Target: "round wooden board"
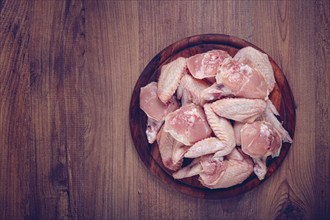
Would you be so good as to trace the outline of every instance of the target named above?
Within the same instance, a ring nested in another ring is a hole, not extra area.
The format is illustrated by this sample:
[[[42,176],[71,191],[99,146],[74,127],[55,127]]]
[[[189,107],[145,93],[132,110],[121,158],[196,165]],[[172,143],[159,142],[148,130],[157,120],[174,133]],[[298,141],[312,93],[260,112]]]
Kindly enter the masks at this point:
[[[133,141],[136,149],[140,157],[148,169],[166,184],[175,189],[181,192],[194,197],[209,199],[217,199],[226,198],[238,195],[250,190],[266,180],[273,174],[283,161],[289,150],[291,145],[287,143],[283,144],[280,156],[273,159],[268,158],[267,163],[268,171],[264,180],[261,181],[253,174],[241,184],[229,188],[221,189],[209,189],[202,186],[196,177],[187,178],[182,180],[176,180],[171,176],[172,172],[163,166],[160,156],[157,143],[153,144],[148,144],[145,132],[147,118],[143,111],[139,108],[139,100],[140,88],[153,81],[157,81],[161,66],[179,57],[189,57],[195,54],[205,52],[212,49],[221,49],[227,51],[230,55],[234,56],[239,49],[247,46],[251,46],[263,52],[261,49],[250,43],[236,37],[220,34],[205,34],[185,38],[167,47],[155,56],[148,64],[143,71],[138,80],[133,91],[131,99],[129,116],[130,128]],[[281,70],[271,57],[269,58],[273,68],[277,84],[270,95],[270,98],[280,114],[283,125],[288,131],[293,138],[295,127],[295,108],[293,96],[290,88],[285,76]]]

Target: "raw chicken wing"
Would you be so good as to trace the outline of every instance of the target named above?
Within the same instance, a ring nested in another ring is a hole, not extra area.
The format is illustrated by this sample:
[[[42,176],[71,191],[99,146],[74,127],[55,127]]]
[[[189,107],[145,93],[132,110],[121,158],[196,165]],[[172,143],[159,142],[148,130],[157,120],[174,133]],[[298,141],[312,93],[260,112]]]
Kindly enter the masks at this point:
[[[243,153],[238,150],[239,149],[234,148],[232,152],[226,156],[216,157],[212,154],[202,156],[193,160],[192,163],[187,166],[182,168],[172,175],[176,179],[180,179],[190,177],[195,175],[199,175],[199,181],[205,186],[212,189],[219,188],[223,188],[230,187],[243,182],[253,171],[253,163],[251,159]]]
[[[212,131],[208,124],[203,110],[200,106],[193,104],[188,104],[190,105],[183,106],[179,109],[167,115],[165,119],[164,130],[169,133],[178,141],[185,145],[190,146],[199,141],[206,138],[211,136]]]
[[[266,121],[272,124],[274,127],[279,133],[281,137],[281,141],[282,140],[285,142],[292,143],[293,141],[288,132],[284,129],[282,125],[277,119],[275,116],[275,115],[279,115],[275,107],[269,99],[267,102],[267,106],[263,115],[265,121]]]
[[[203,185],[207,187],[212,189],[219,188],[225,188],[233,186],[242,183],[246,178],[250,176],[253,171],[253,163],[251,159],[239,151],[235,148],[228,156],[227,155],[223,161],[222,157],[218,158],[210,156],[206,157],[202,157],[201,162],[203,169],[199,179]]]
[[[165,132],[163,128],[162,128],[158,134],[157,136],[157,140],[159,148],[159,150],[164,166],[169,169],[172,170],[176,171],[176,170],[180,169],[181,166],[183,161],[183,156],[186,151],[187,151],[187,147],[185,146],[181,143],[175,140],[169,133]]]
[[[163,66],[162,65],[161,71],[158,82],[158,89],[157,93],[159,98],[163,103],[167,103],[171,98],[175,92],[179,84],[180,80],[183,76],[186,71],[186,59],[182,57],[180,57],[175,60]]]
[[[197,54],[187,59],[187,65],[188,69],[193,76],[197,79],[201,79],[205,78],[214,77],[217,73],[217,68],[227,59],[231,59],[231,57],[227,52],[220,50],[212,50],[205,53]]]
[[[230,60],[228,59],[223,65],[219,67],[218,72],[216,76],[216,80],[217,84],[222,84],[230,90],[231,90],[236,97],[265,99],[269,95],[266,82],[262,74],[257,70],[253,68],[246,64],[244,64],[232,59]]]
[[[241,132],[241,140],[242,148],[243,152],[252,157],[255,158],[272,155],[276,153],[281,146],[281,140],[280,136],[274,127],[269,123],[265,121],[257,121],[250,124],[246,124],[242,127]]]
[[[179,107],[178,103],[175,98],[176,97],[171,97],[166,104],[160,101],[160,100],[157,95],[157,84],[156,82],[152,82],[140,89],[140,108],[146,113],[148,117],[153,119],[157,121],[163,121],[166,115],[171,112],[175,110]]]
[[[215,113],[220,116],[225,118],[230,119],[241,122],[247,122],[251,123],[252,122],[262,114],[266,107],[266,102],[262,100],[258,99],[233,98],[225,98],[227,99],[222,99],[212,103],[211,106]]]
[[[223,154],[221,155],[223,156],[229,154],[232,150],[232,148],[227,147],[222,141],[215,137],[212,137],[201,140],[193,145],[193,147],[192,145],[184,156],[187,158],[194,158],[209,154],[215,153],[215,152]]]
[[[157,92],[157,82],[152,82],[140,89],[140,107],[146,114],[148,116],[146,133],[148,142],[152,144],[156,139],[156,135],[164,121],[166,115],[171,112],[175,110],[179,107],[177,100],[173,97],[165,104],[158,99]]]
[[[234,59],[245,64],[247,64],[252,67],[260,71],[260,72],[264,77],[266,81],[268,90],[270,93],[273,89],[275,84],[275,80],[274,73],[272,66],[269,60],[268,55],[263,53],[258,50],[254,49],[255,48],[248,46],[250,47],[246,47],[239,50],[234,57]]]
[[[209,86],[206,82],[194,78],[190,75],[189,74],[185,74],[181,79],[177,94],[179,99],[183,99],[182,103],[183,103],[184,106],[186,103],[192,102],[198,105],[202,105],[206,102],[205,101],[201,96],[202,95],[202,91],[208,88]]]
[[[195,158],[191,163],[177,171],[178,172],[173,173],[172,175],[174,179],[181,179],[194,176],[200,174],[202,171],[202,165],[200,163],[200,157],[196,158]]]
[[[211,104],[206,104],[202,107],[204,107],[205,114],[208,122],[216,137],[224,143],[226,147],[226,150],[229,151],[227,154],[231,152],[236,145],[235,140],[234,130],[233,127],[228,119],[220,117],[214,113],[213,109],[211,108]]]
[[[281,147],[282,142],[279,134],[273,126],[269,123],[265,121],[257,121],[251,124],[246,124],[242,127],[241,132],[241,140],[242,148],[243,152],[250,156],[255,160],[256,164],[255,168],[255,172],[259,179],[262,180],[266,174],[265,170],[266,164],[265,166],[266,158],[271,155],[272,156],[276,155]]]

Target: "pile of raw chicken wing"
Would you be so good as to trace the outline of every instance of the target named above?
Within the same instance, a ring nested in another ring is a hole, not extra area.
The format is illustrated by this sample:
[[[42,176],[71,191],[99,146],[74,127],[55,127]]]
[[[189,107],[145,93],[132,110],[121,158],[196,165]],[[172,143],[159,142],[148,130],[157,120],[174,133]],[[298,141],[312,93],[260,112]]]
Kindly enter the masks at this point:
[[[230,187],[241,183],[253,173],[262,181],[267,173],[266,160],[268,156],[276,157],[280,153],[282,142],[292,143],[292,139],[276,116],[280,116],[268,96],[276,84],[273,70],[267,55],[251,47],[241,48],[233,58],[224,50],[213,50],[186,58],[180,57],[163,66],[162,66],[158,82],[152,82],[140,89],[140,107],[148,117],[146,133],[149,144],[157,141],[162,161],[165,167],[173,171],[173,178],[180,179],[198,175],[202,185],[210,189]],[[188,165],[183,166],[184,157],[193,159]]]

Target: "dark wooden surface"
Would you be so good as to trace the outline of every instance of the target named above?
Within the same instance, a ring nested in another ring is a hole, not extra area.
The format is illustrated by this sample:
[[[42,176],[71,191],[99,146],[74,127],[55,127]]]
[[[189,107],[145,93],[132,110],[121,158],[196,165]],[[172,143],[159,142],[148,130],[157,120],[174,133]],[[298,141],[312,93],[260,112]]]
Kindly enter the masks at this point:
[[[7,219],[182,219],[327,219],[330,215],[329,104],[330,96],[329,62],[330,58],[329,25],[330,2],[326,0],[312,1],[158,1],[31,0],[0,0],[0,219]],[[203,33],[220,33],[232,35],[246,40],[260,47],[272,57],[285,73],[295,98],[297,116],[294,143],[280,168],[265,183],[242,195],[230,199],[216,200],[197,199],[181,194],[164,184],[146,168],[135,150],[130,134],[129,123],[129,103],[134,86],[142,70],[154,55],[168,45],[185,37]]]
[[[173,172],[164,167],[159,151],[157,141],[153,144],[148,144],[145,133],[147,120],[145,113],[141,110],[139,106],[140,89],[153,81],[158,81],[158,79],[162,66],[180,57],[188,57],[214,49],[219,49],[227,51],[231,56],[235,55],[239,49],[250,46],[260,49],[248,42],[233,36],[218,34],[204,34],[188,37],[180,40],[170,45],[158,53],[147,65],[141,74],[134,88],[131,100],[129,112],[129,120],[132,138],[136,149],[141,159],[149,170],[165,183],[174,189],[193,197],[209,199],[219,199],[228,198],[242,194],[256,187],[267,179],[277,170],[287,154],[291,145],[288,143],[283,144],[280,155],[275,158],[268,158],[267,163],[268,171],[265,178],[262,182],[253,174],[242,183],[229,188],[211,190],[202,186],[198,180],[198,176],[176,180],[172,176]],[[294,137],[294,131],[296,122],[295,107],[294,99],[290,88],[283,72],[270,56],[270,60],[273,67],[276,83],[275,87],[270,95],[272,101],[280,114],[283,125],[288,131],[291,137]]]

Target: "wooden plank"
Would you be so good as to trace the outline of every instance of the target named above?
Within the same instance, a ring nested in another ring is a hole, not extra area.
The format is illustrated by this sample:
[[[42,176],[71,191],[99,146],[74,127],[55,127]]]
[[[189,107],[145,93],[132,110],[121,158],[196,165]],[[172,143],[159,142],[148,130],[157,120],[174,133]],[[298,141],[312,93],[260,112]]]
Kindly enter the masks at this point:
[[[316,199],[315,210],[314,216],[318,219],[324,219],[329,218],[330,214],[330,151],[329,149],[330,137],[329,133],[330,129],[330,119],[329,115],[330,109],[330,78],[329,74],[330,46],[330,28],[329,30],[330,22],[329,23],[330,15],[330,1],[316,1],[315,13],[317,18],[315,22],[316,35],[317,37],[315,50],[316,64],[315,81],[316,85],[315,98],[316,105],[315,106],[315,124],[317,125],[315,128],[315,158],[317,166],[315,166],[315,182],[314,186]]]
[[[34,201],[27,202],[33,191],[33,187],[30,182],[34,168],[33,159],[33,149],[31,145],[31,134],[30,130],[31,118],[31,107],[29,97],[29,67],[28,62],[29,56],[28,51],[30,44],[30,38],[29,31],[30,25],[28,17],[31,9],[27,2],[16,2],[9,1],[1,3],[0,24],[0,92],[1,96],[0,101],[0,138],[1,142],[0,147],[0,219],[21,219],[30,213],[27,206],[33,206]]]
[[[86,4],[86,55],[87,75],[85,80],[86,96],[90,125],[85,152],[84,168],[76,167],[74,176],[78,179],[84,176],[84,183],[78,188],[79,199],[78,216],[82,218],[109,219],[127,219],[136,218],[138,210],[138,196],[137,181],[141,167],[137,163],[138,159],[130,141],[128,118],[128,107],[132,89],[139,73],[137,64],[138,60],[138,48],[139,44],[138,31],[137,2],[103,1],[91,1]]]
[[[50,219],[54,218],[65,219],[77,217],[76,204],[76,185],[73,181],[72,174],[73,161],[77,167],[81,164],[81,157],[84,147],[84,137],[86,130],[85,118],[86,110],[84,105],[82,77],[85,73],[84,64],[84,13],[83,4],[79,1],[74,2],[66,1],[35,1],[30,19],[31,25],[30,68],[30,84],[32,123],[34,154],[36,161],[36,174],[34,182],[36,188],[33,197],[37,199],[34,210],[37,216],[27,216],[32,218]]]

